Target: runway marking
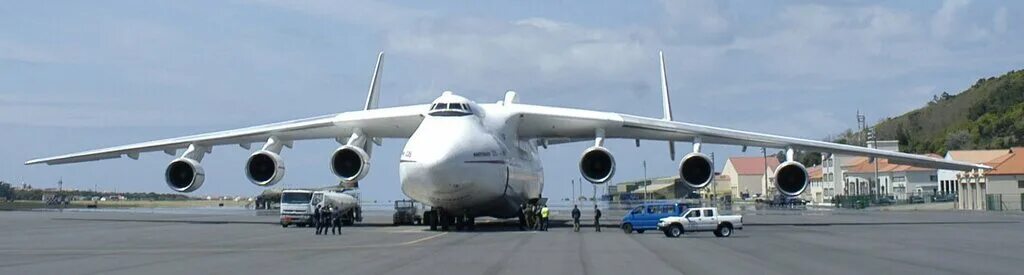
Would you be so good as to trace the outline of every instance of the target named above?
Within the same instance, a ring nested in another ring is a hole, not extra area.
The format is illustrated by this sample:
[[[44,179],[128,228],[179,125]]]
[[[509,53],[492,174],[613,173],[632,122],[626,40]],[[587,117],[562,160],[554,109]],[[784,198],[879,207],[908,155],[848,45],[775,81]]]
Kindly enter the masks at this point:
[[[382,244],[374,245],[356,245],[321,247],[297,247],[275,248],[185,248],[160,249],[158,248],[148,249],[0,249],[0,255],[4,254],[25,255],[52,255],[65,254],[88,255],[92,256],[97,255],[126,254],[152,254],[175,253],[194,253],[198,252],[205,253],[251,252],[291,252],[314,251],[324,251],[365,248],[384,248],[409,246],[425,242],[448,234],[450,232],[444,232],[417,239],[399,243]]]

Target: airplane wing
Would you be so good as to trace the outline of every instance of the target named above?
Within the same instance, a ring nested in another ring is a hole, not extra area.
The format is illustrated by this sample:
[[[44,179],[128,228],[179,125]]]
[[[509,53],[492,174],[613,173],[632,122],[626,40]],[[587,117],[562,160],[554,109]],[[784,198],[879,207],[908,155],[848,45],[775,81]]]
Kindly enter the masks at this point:
[[[187,148],[193,144],[209,148],[220,145],[236,144],[248,149],[251,143],[265,142],[271,137],[286,141],[317,139],[340,139],[347,138],[358,128],[365,136],[376,138],[409,138],[422,121],[424,112],[429,109],[429,105],[412,105],[408,106],[354,111],[236,129],[125,145],[31,160],[24,163],[27,165],[43,163],[50,165],[91,161],[117,158],[126,155],[132,158],[138,158],[139,154],[145,152],[162,151],[173,155],[179,149]]]
[[[905,164],[920,167],[955,170],[992,169],[987,166],[904,153],[840,144],[731,129],[615,113],[521,104],[514,104],[510,106],[520,114],[518,132],[520,138],[532,138],[555,141],[547,144],[554,144],[566,141],[576,141],[597,138],[599,128],[604,132],[604,138],[611,138],[694,142],[697,139],[706,144],[721,144],[799,150],[890,159],[892,163]]]

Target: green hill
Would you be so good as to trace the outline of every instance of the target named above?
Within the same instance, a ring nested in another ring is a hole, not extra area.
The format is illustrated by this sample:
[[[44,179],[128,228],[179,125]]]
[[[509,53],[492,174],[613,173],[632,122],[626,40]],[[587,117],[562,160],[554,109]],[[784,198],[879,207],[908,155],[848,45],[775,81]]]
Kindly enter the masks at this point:
[[[938,96],[924,107],[893,118],[887,118],[876,125],[875,130],[879,139],[897,139],[904,151],[916,153],[937,153],[944,154],[947,150],[970,149],[993,149],[1024,145],[1024,70],[1012,71],[999,77],[980,79],[970,88],[956,95],[943,94]]]

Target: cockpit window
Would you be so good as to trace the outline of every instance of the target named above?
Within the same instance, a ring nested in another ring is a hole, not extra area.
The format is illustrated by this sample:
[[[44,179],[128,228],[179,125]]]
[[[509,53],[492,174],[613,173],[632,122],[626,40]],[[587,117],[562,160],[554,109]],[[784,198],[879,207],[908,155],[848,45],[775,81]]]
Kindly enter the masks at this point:
[[[471,109],[469,108],[469,104],[463,103],[436,103],[431,109],[430,115],[435,116],[462,116],[471,115],[472,113]]]

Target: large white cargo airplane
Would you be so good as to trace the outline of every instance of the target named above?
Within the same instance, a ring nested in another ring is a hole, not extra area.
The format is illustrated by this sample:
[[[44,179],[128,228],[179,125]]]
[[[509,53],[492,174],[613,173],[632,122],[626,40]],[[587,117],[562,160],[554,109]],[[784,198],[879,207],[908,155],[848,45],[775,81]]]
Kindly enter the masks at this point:
[[[582,177],[595,184],[609,181],[616,170],[612,153],[603,146],[605,139],[635,139],[667,141],[673,160],[675,155],[674,141],[693,143],[693,150],[681,159],[678,172],[683,182],[693,188],[703,188],[711,181],[714,171],[709,157],[701,152],[701,144],[726,144],[786,149],[788,159],[777,168],[774,183],[782,194],[795,195],[802,193],[808,184],[809,175],[804,166],[793,159],[794,150],[801,150],[885,158],[892,162],[917,166],[955,170],[988,169],[987,166],[847,145],[743,131],[673,121],[663,56],[661,56],[661,83],[664,117],[659,119],[616,113],[520,104],[514,92],[508,91],[502,100],[495,103],[477,103],[447,91],[430,104],[385,108],[378,108],[382,52],[377,60],[364,110],[355,111],[231,130],[132,144],[27,161],[25,165],[43,163],[52,165],[126,157],[137,159],[142,152],[161,151],[173,156],[181,149],[186,149],[166,168],[165,179],[171,189],[181,192],[193,192],[203,184],[205,173],[200,161],[214,146],[235,144],[249,150],[252,143],[264,142],[262,148],[253,152],[246,165],[247,177],[257,186],[269,186],[281,181],[286,169],[279,152],[297,140],[320,139],[336,139],[341,145],[330,158],[330,169],[344,181],[358,181],[368,174],[373,144],[380,145],[383,138],[408,138],[399,162],[402,191],[411,198],[432,206],[426,217],[433,230],[438,224],[445,230],[451,224],[472,226],[474,217],[485,216],[512,218],[519,216],[521,204],[542,196],[543,172],[537,148],[563,143],[588,141],[594,143],[580,156],[579,167]]]

